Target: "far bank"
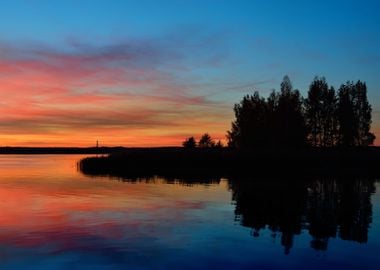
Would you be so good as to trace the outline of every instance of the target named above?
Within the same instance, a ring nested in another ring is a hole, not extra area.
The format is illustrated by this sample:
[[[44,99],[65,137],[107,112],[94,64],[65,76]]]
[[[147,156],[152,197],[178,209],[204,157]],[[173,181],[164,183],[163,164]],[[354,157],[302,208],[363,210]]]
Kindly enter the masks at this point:
[[[85,158],[78,163],[83,173],[90,175],[107,175],[119,177],[147,177],[151,176],[188,177],[206,177],[215,176],[225,177],[237,175],[256,176],[285,176],[332,175],[351,176],[355,175],[363,177],[368,176],[380,176],[379,166],[380,162],[380,148],[373,147],[345,149],[331,148],[320,148],[292,150],[241,150],[230,148],[197,148],[191,149],[171,147],[167,148],[132,148],[106,156]]]

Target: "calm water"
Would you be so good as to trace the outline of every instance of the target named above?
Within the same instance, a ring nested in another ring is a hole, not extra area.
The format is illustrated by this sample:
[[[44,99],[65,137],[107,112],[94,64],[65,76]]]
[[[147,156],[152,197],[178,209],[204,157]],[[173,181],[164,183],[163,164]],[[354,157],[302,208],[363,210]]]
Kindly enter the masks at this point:
[[[379,269],[380,257],[380,185],[372,179],[307,179],[297,184],[280,179],[276,180],[245,179],[194,179],[190,181],[161,179],[119,181],[106,177],[88,177],[77,171],[76,162],[82,157],[77,155],[51,155],[19,156],[0,156],[0,269],[196,269],[212,268],[219,269]]]

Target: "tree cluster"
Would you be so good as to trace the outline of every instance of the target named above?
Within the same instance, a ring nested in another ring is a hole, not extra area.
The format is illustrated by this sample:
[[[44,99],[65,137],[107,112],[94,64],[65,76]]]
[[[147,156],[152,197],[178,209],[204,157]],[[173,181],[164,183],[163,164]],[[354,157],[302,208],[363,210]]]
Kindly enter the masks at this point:
[[[194,137],[190,137],[186,139],[185,140],[182,144],[185,148],[193,148],[197,147],[202,148],[219,147],[223,147],[223,145],[221,141],[215,142],[215,141],[208,133],[204,133],[206,134],[203,134],[198,143]]]
[[[316,77],[310,85],[307,98],[303,98],[298,90],[294,90],[289,77],[285,76],[281,84],[280,92],[273,91],[266,99],[260,96],[258,92],[243,97],[242,101],[234,106],[235,119],[230,130],[227,135],[229,146],[241,148],[296,148],[308,146],[319,147],[328,147],[341,146],[345,147],[360,146],[367,146],[373,144],[375,137],[370,131],[372,110],[367,98],[367,88],[365,83],[360,81],[343,83],[338,91],[328,85],[325,78]]]

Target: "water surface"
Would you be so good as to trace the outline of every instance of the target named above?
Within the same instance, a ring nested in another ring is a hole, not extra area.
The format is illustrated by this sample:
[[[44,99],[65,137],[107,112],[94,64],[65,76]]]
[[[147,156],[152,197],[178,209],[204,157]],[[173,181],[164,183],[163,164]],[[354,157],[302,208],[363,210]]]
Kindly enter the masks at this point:
[[[0,159],[0,269],[211,269],[378,269],[380,262],[380,201],[379,184],[373,179],[344,179],[308,177],[301,181],[291,181],[284,179],[167,179],[158,177],[151,179],[121,179],[106,177],[88,177],[77,171],[76,162],[83,156],[77,155],[2,155]]]

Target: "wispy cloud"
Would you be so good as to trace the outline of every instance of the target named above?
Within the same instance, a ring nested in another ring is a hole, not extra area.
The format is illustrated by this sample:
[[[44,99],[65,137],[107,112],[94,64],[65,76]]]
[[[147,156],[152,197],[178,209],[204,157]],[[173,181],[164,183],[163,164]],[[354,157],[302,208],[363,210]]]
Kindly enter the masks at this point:
[[[227,51],[213,50],[213,42],[221,42],[217,35],[210,35],[195,31],[191,37],[187,31],[181,34],[176,33],[164,37],[148,39],[128,39],[92,44],[79,40],[68,40],[59,48],[31,42],[27,44],[12,44],[0,41],[0,136],[1,144],[12,144],[12,134],[16,143],[30,143],[25,134],[35,134],[45,138],[51,143],[60,144],[60,135],[63,142],[71,141],[73,145],[87,140],[77,138],[89,136],[89,142],[93,141],[93,136],[102,136],[112,144],[123,144],[130,138],[139,136],[149,138],[157,136],[156,144],[161,144],[160,137],[177,138],[168,144],[179,144],[177,136],[205,131],[212,129],[221,137],[230,122],[225,118],[230,114],[225,110],[226,104],[211,99],[207,92],[200,95],[192,91],[194,82],[186,79],[186,72],[198,65],[211,69],[220,64],[216,59]],[[117,132],[120,136],[110,136],[109,131]],[[198,57],[188,57],[194,54]]]

